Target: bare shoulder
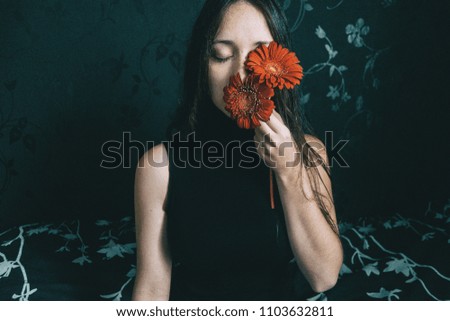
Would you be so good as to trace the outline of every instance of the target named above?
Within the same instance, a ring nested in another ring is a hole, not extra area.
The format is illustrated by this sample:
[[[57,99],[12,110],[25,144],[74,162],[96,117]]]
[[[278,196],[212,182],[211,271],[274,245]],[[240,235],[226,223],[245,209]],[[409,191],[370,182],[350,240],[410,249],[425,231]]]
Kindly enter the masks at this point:
[[[140,159],[137,167],[140,168],[163,168],[168,166],[168,157],[167,152],[165,147],[163,143],[156,145],[148,150]]]
[[[306,134],[305,135],[305,139],[309,146],[315,150],[321,157],[323,160],[324,158],[325,163],[328,164],[328,158],[325,144],[318,138],[312,135]]]
[[[323,147],[324,148],[325,146],[322,141],[318,138],[312,135],[306,134],[305,135],[305,139],[308,144],[311,144],[319,146],[319,145]]]
[[[164,144],[158,144],[147,151],[139,160],[136,170],[135,179],[135,187],[138,195],[142,193],[151,192],[155,196],[164,198],[168,183],[169,177],[168,155]]]

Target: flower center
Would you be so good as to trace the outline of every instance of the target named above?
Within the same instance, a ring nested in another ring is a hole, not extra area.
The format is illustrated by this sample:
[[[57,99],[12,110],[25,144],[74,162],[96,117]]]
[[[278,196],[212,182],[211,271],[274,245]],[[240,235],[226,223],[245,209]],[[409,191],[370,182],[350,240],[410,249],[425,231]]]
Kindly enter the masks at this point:
[[[238,106],[240,115],[245,116],[251,115],[257,111],[259,104],[257,93],[253,90],[252,89],[243,87],[242,89],[241,87],[240,93],[238,97]]]
[[[265,67],[265,71],[266,69],[267,73],[269,73],[273,75],[278,75],[282,74],[282,68],[280,68],[279,64],[273,62],[269,62]]]

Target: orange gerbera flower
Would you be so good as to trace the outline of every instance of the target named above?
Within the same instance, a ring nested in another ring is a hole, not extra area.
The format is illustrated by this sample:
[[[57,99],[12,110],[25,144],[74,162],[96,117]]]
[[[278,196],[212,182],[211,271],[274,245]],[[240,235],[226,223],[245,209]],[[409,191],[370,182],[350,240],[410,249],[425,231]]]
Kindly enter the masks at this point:
[[[257,76],[259,76],[259,82],[261,83],[265,82],[267,86],[273,88],[277,87],[281,90],[285,87],[288,89],[292,89],[295,85],[300,84],[300,81],[303,77],[303,68],[300,66],[299,61],[294,52],[291,52],[274,41],[271,41],[268,47],[263,44],[251,52],[249,54],[246,64],[246,68],[251,71]]]
[[[243,83],[239,73],[231,77],[229,83],[224,89],[224,96],[223,98],[226,104],[225,109],[230,113],[231,118],[236,120],[239,127],[247,129],[255,128],[261,125],[260,121],[268,121],[275,106],[274,102],[270,98],[274,96],[274,90],[263,83],[259,83],[258,79],[253,75],[249,75]]]

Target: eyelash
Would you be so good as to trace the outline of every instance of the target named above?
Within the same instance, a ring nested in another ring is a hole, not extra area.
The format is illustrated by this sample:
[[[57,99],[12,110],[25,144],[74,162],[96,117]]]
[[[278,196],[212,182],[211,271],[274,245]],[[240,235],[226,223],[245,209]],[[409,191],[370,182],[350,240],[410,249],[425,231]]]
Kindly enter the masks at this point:
[[[228,61],[228,60],[232,58],[232,56],[230,57],[224,58],[220,58],[214,55],[211,57],[218,62],[220,63],[224,63]]]

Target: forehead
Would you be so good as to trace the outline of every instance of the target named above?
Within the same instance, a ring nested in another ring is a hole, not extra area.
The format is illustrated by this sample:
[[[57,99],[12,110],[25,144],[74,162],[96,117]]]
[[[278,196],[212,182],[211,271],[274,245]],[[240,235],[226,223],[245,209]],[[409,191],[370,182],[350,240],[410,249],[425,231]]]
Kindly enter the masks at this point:
[[[231,5],[226,11],[220,25],[216,35],[215,40],[227,39],[239,44],[239,43],[243,44],[249,42],[253,43],[259,41],[272,40],[272,36],[266,20],[262,12],[251,4],[243,1],[239,1]]]

